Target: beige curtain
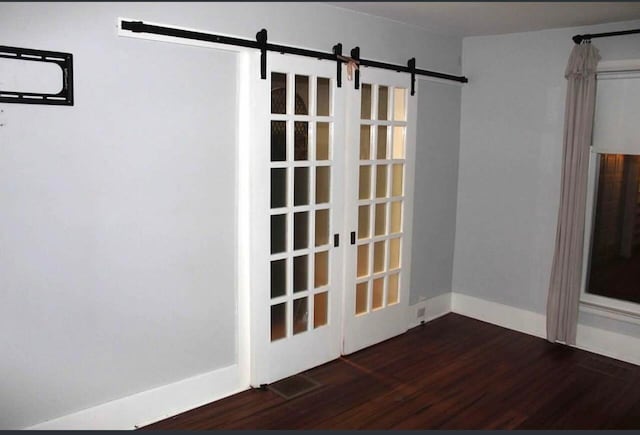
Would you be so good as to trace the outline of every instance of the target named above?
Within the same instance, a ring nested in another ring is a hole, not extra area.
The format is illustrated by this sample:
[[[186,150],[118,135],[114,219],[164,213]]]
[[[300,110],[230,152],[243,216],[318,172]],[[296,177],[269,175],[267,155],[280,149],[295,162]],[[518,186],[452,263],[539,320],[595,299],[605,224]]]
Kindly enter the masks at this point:
[[[547,305],[547,339],[552,342],[562,342],[575,345],[582,270],[586,197],[589,154],[592,136],[596,89],[596,68],[600,58],[597,48],[587,42],[573,47],[565,73],[567,81],[567,90],[565,108],[563,162],[560,205],[557,224],[556,242]]]

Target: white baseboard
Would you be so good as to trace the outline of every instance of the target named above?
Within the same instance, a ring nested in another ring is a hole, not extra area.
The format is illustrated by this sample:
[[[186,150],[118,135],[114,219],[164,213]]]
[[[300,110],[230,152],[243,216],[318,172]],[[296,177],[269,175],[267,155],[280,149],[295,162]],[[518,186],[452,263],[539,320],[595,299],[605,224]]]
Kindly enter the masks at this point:
[[[539,337],[546,338],[546,317],[541,314],[518,308],[469,296],[460,293],[452,292],[452,312],[490,323],[510,329]]]
[[[418,326],[423,322],[428,322],[451,312],[451,293],[447,293],[422,301],[421,301],[414,305],[409,306],[409,323],[408,327],[411,328]],[[420,309],[424,309],[424,315],[419,315]]]
[[[542,314],[489,301],[454,292],[452,292],[452,312],[538,337],[546,338],[546,316]],[[630,336],[579,324],[577,332],[576,344],[574,347],[634,364],[640,365],[640,338]]]
[[[576,343],[576,347],[585,350],[634,364],[640,365],[640,338],[634,337],[584,325],[578,325]]]
[[[247,389],[248,387],[238,365],[234,365],[136,394],[35,425],[26,429],[32,430],[126,430],[152,423]],[[454,292],[444,294],[418,303],[409,307],[409,328],[417,326],[423,321],[427,322],[451,312],[545,339],[546,333],[546,318],[542,314],[489,301]],[[635,364],[640,365],[640,339],[633,337],[579,324],[577,335],[577,348]],[[418,317],[418,311],[424,307],[424,317]]]
[[[139,393],[32,426],[26,429],[36,430],[125,430],[152,423],[244,390],[249,386],[242,384],[243,380],[238,365],[233,365],[157,388]]]

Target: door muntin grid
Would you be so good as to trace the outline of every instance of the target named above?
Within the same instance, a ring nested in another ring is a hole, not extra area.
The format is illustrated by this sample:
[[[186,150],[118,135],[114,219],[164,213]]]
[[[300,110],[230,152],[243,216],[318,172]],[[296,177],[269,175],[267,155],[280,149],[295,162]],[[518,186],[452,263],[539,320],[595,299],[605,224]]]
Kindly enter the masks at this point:
[[[333,92],[332,79],[313,75],[273,72],[271,76],[271,158],[270,165],[271,207],[269,212],[271,221],[271,243],[270,260],[271,286],[269,307],[270,308],[271,342],[307,332],[328,325],[330,317],[331,257],[330,249],[332,220],[332,168],[334,143]]]
[[[403,219],[405,200],[406,145],[407,113],[407,88],[364,83],[360,95],[360,108],[358,165],[357,234],[355,297],[355,315],[364,315],[399,303],[402,265]]]

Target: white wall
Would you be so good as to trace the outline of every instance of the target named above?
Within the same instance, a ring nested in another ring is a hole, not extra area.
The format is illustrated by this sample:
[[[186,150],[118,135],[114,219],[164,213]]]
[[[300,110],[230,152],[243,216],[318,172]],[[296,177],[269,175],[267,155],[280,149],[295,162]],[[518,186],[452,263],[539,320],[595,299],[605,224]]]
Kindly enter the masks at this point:
[[[419,90],[418,111],[421,120],[417,129],[418,139],[416,153],[416,170],[415,181],[412,254],[412,291],[410,304],[417,303],[421,298],[428,299],[451,292],[454,250],[460,128],[460,102],[462,85],[424,80],[419,80]]]
[[[122,16],[253,38],[260,28],[268,28],[269,40],[328,51],[338,41],[347,49],[360,44],[362,56],[401,64],[415,55],[418,67],[459,73],[460,39],[432,36],[417,28],[320,4],[254,3],[0,3],[0,40],[4,45],[70,52],[74,55],[76,105],[72,107],[0,104],[3,111],[0,132],[0,375],[0,428],[21,428],[237,363],[237,338],[235,269],[236,133],[232,127],[235,122],[235,57],[230,53],[116,36],[116,18]]]
[[[640,27],[640,21],[494,36],[465,38],[463,42],[463,73],[470,78],[470,84],[463,88],[457,219],[453,282],[453,291],[485,300],[544,314],[555,239],[557,212],[559,203],[562,151],[562,137],[566,83],[563,74],[573,43],[569,37],[581,33],[593,33]],[[605,61],[640,57],[640,47],[638,35],[593,40]],[[640,336],[639,327],[584,314],[580,322],[625,334]]]

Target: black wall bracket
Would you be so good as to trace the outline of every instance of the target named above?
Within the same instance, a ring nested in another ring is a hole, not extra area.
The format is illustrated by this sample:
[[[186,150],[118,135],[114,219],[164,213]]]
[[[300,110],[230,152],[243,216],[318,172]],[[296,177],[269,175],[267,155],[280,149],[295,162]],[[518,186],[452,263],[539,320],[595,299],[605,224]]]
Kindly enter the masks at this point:
[[[359,68],[356,68],[354,74],[354,88],[359,90],[360,86],[360,73]],[[350,53],[352,58],[356,61],[360,61],[360,48],[361,47],[357,46],[352,49]]]
[[[261,55],[260,63],[261,73],[261,79],[265,80],[267,77],[267,29],[261,29],[256,35],[256,39]]]
[[[410,71],[411,77],[411,88],[410,95],[413,96],[415,95],[415,79],[416,61],[415,57],[410,59],[409,58],[408,64],[407,64]]]
[[[340,88],[342,87],[342,61],[339,56],[342,56],[342,45],[343,44],[339,43],[333,46],[333,53],[336,57],[336,63],[337,67],[336,72],[336,79],[337,87]]]
[[[8,90],[0,89],[0,103],[42,104],[47,105],[67,105],[71,106],[74,104],[73,91],[73,58],[72,54],[68,53],[22,48],[5,46],[0,46],[0,58],[38,62],[54,63],[62,69],[62,83],[61,90],[56,94],[48,93],[28,92],[17,90]]]

